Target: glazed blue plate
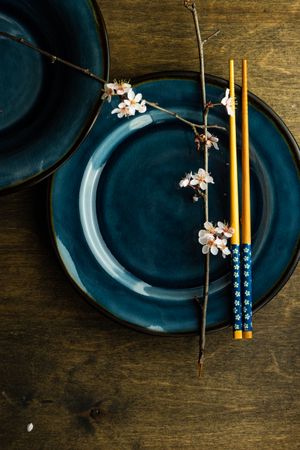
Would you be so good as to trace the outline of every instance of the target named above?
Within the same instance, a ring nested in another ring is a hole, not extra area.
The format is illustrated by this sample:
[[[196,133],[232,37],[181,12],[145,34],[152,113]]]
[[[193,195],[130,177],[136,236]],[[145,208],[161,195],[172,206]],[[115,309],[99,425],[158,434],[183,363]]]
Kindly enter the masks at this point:
[[[118,320],[144,331],[162,333],[184,333],[198,330],[198,314],[195,296],[201,297],[203,289],[203,256],[197,240],[198,231],[204,221],[201,202],[193,204],[190,191],[179,188],[178,182],[185,173],[203,166],[202,157],[195,150],[193,132],[184,124],[160,111],[152,110],[128,119],[119,119],[111,114],[112,105],[105,104],[89,137],[69,161],[57,171],[52,180],[50,198],[50,213],[53,238],[60,259],[68,275],[84,295],[104,311]],[[249,95],[253,251],[253,293],[255,310],[272,298],[288,279],[297,262],[300,215],[299,202],[299,150],[289,131],[275,113],[257,97]],[[199,83],[194,73],[168,73],[153,75],[135,85],[136,92],[141,92],[145,98],[175,111],[193,121],[201,120]],[[231,286],[230,261],[219,256],[211,258],[211,279],[207,323],[209,331],[231,323]],[[218,130],[220,150],[210,150],[209,165],[216,184],[210,186],[210,219],[214,221],[229,219],[229,199],[228,132]],[[226,81],[207,75],[207,98],[218,103],[225,93]],[[228,128],[228,118],[225,109],[213,108],[208,121]],[[239,121],[237,139],[240,147],[241,138]],[[237,86],[237,97],[241,90]]]
[[[51,64],[49,59],[20,44],[1,36],[0,46],[0,191],[12,190],[29,183],[35,182],[49,174],[71,154],[83,140],[98,114],[100,103],[100,84],[59,63]],[[104,24],[95,0],[11,0],[0,0],[0,31],[11,34],[29,41],[36,46],[73,63],[88,68],[102,78],[107,78],[108,64],[108,49]]]

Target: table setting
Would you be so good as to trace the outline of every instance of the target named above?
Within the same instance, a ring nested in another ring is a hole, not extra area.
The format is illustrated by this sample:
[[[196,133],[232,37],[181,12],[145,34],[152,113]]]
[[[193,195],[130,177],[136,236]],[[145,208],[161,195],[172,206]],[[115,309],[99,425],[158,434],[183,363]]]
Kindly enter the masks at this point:
[[[0,6],[1,101],[0,106],[0,187],[2,204],[1,249],[2,312],[5,326],[14,331],[3,334],[2,402],[8,415],[17,414],[17,437],[4,431],[5,448],[27,448],[40,445],[39,425],[45,430],[39,411],[59,426],[58,404],[68,411],[61,424],[68,434],[75,425],[78,444],[71,438],[73,448],[165,448],[211,448],[207,431],[192,424],[192,438],[178,434],[179,421],[170,408],[171,397],[154,393],[158,421],[176,418],[172,432],[152,445],[148,439],[156,433],[123,418],[134,411],[136,415],[139,409],[132,382],[136,379],[138,391],[161,382],[176,396],[179,389],[192,389],[197,409],[190,410],[190,399],[180,401],[183,409],[195,418],[205,414],[206,389],[222,389],[230,381],[235,385],[242,376],[241,395],[248,393],[253,375],[264,386],[264,374],[274,378],[275,391],[285,379],[288,398],[296,370],[287,363],[287,373],[271,347],[272,339],[288,355],[297,351],[297,294],[295,270],[299,259],[299,147],[286,117],[298,117],[291,93],[287,93],[290,114],[279,115],[267,83],[275,83],[263,58],[228,38],[230,32],[222,18],[208,25],[207,17],[214,18],[213,2],[170,2],[163,12],[166,48],[172,34],[194,58],[182,58],[172,52],[169,63],[162,46],[152,45],[153,55],[140,61],[134,69],[135,50],[129,46],[128,68],[123,51],[132,39],[141,52],[147,34],[127,36],[118,50],[118,28],[127,26],[118,10],[110,10],[106,1],[55,2],[4,2]],[[133,441],[128,430],[120,437],[117,422],[142,435]],[[282,69],[279,85],[282,92],[292,73]],[[26,376],[24,382],[10,372],[20,364]],[[283,430],[277,431],[283,443],[297,446]],[[213,52],[219,48],[223,65],[217,64],[214,73]],[[175,17],[183,21],[177,30],[166,25]],[[138,1],[129,0],[128,8],[142,8]],[[267,22],[260,25],[262,32],[271,33]],[[70,448],[62,437],[58,448]],[[41,448],[54,448],[53,438]],[[261,95],[259,79],[268,95]],[[232,428],[227,438],[240,434]],[[259,14],[246,5],[247,14]],[[138,18],[145,20],[143,9],[138,11]],[[144,369],[150,384],[143,384]],[[259,396],[249,411],[261,403]],[[247,366],[245,379],[239,372]],[[206,443],[196,443],[201,434]],[[7,357],[5,349],[11,347],[11,356]],[[257,49],[259,41],[254,39],[253,48]],[[265,439],[261,448],[270,448]],[[126,383],[119,371],[129,377]],[[46,377],[45,388],[39,380]],[[31,384],[36,378],[38,390]],[[102,435],[100,424],[107,430]],[[294,427],[294,418],[287,425]]]

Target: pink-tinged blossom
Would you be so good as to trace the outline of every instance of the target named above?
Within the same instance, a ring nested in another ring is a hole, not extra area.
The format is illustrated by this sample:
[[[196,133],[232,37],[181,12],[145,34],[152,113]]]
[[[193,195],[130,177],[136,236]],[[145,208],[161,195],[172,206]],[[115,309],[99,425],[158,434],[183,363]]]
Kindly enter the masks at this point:
[[[212,146],[216,149],[219,150],[219,148],[218,144],[219,138],[216,138],[218,137],[212,135],[211,133],[207,132],[207,137],[206,144],[208,148],[211,148]]]
[[[209,253],[210,251],[213,255],[217,255],[219,250],[218,248],[217,241],[213,235],[211,238],[207,240],[207,242],[203,245],[202,249],[202,253],[205,254]]]
[[[190,172],[186,174],[185,177],[180,180],[179,185],[181,188],[189,186],[190,182],[192,178],[192,172]]]
[[[198,234],[198,240],[201,245],[203,245],[207,244],[207,242],[215,238],[213,234],[206,230],[202,229],[201,229]]]
[[[131,88],[131,84],[127,83],[126,82],[122,80],[123,81],[116,82],[114,83],[117,96],[118,95],[123,95],[129,92]]]
[[[142,100],[138,106],[138,109],[137,109],[139,113],[145,113],[147,109],[146,102],[145,100]]]
[[[217,223],[217,227],[216,229],[218,234],[222,235],[223,234],[225,238],[230,238],[232,237],[234,233],[234,229],[233,228],[229,226],[229,224],[218,221]]]
[[[203,246],[202,251],[205,255],[210,252],[214,255],[217,255],[220,249],[224,258],[231,253],[227,245],[227,239],[224,238],[224,233],[220,234],[219,227],[214,226],[213,223],[206,221],[204,224],[204,229],[201,229],[198,234],[198,239],[199,243]],[[223,223],[222,222],[218,222],[218,225]]]
[[[216,228],[211,222],[207,221],[204,224],[205,231],[206,230],[210,233],[214,235],[218,234],[217,233],[217,229]]]
[[[142,102],[142,104],[140,103],[142,99],[142,95],[141,93],[135,94],[133,90],[131,88],[127,94],[127,99],[124,100],[124,102],[131,110],[134,116],[135,112],[136,111],[141,112],[145,112],[146,110],[146,108],[145,101]]]
[[[116,83],[105,83],[104,88],[104,92],[101,98],[102,100],[106,100],[106,98],[108,102],[111,102],[112,96],[115,95],[115,91]]]
[[[228,240],[224,239],[217,238],[215,241],[218,248],[219,249],[223,252],[222,253],[223,258],[225,258],[231,253],[228,247],[227,246],[227,241]]]
[[[118,114],[116,115],[120,118],[124,117],[128,117],[135,114],[135,109],[133,108],[128,107],[128,106],[125,102],[121,102],[118,106],[118,108],[113,109],[111,113],[112,114]]]
[[[192,176],[192,180],[190,181],[190,185],[193,186],[199,186],[201,190],[206,190],[207,188],[208,183],[214,183],[213,179],[208,172],[207,173],[204,169],[200,168],[197,173],[193,174]]]
[[[234,114],[234,102],[232,97],[230,97],[230,91],[227,87],[225,94],[225,95],[221,101],[221,104],[225,106],[227,111],[228,115],[233,116]]]

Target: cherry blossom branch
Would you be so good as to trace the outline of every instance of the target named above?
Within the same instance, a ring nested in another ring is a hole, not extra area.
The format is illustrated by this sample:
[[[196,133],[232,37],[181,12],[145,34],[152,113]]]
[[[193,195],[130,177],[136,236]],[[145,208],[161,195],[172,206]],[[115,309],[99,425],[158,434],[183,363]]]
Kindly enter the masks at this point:
[[[18,43],[27,47],[41,54],[50,59],[50,63],[54,63],[58,62],[71,68],[95,80],[100,83],[105,85],[107,81],[101,78],[92,72],[87,68],[83,68],[64,59],[50,53],[34,45],[28,41],[23,38],[20,38],[6,32],[0,31],[0,37],[3,37]],[[156,103],[145,100],[145,104],[147,104],[151,107],[164,112],[175,117],[175,118],[188,125],[192,128],[195,134],[197,134],[197,129],[204,129],[204,125],[197,124],[185,119],[181,116],[175,112],[166,109],[160,106]],[[209,128],[212,128],[226,130],[226,128],[216,125],[209,125]],[[105,89],[100,89],[105,93]]]
[[[209,106],[207,108],[205,79],[204,56],[204,43],[214,36],[218,35],[218,31],[210,36],[204,41],[202,40],[197,9],[195,3],[190,0],[186,0],[184,3],[185,7],[192,13],[195,27],[200,65],[200,75],[201,91],[203,111],[204,131],[205,136],[204,151],[204,169],[208,174],[208,125],[208,118]],[[209,290],[210,266],[210,253],[208,252],[205,256],[204,271],[204,283],[203,302],[201,306],[201,327],[199,341],[199,348],[198,365],[199,377],[200,377],[203,369],[204,361],[204,356],[206,336],[206,326],[207,310]],[[206,193],[204,200],[204,208],[205,222],[209,222],[209,203],[208,186],[207,184]]]
[[[52,54],[44,50],[39,48],[23,38],[19,38],[6,32],[0,31],[0,36],[16,42],[25,46],[41,54],[50,59],[51,63],[59,62],[73,69],[78,71],[102,84],[106,83],[106,80],[99,77],[88,69],[87,68],[83,68],[70,62]]]
[[[156,103],[145,100],[145,103],[151,107],[166,113],[166,114],[174,116],[175,118],[192,127],[195,133],[196,135],[197,133],[197,128],[204,129],[206,125],[201,125],[190,121],[184,118],[175,112],[166,109],[160,106]],[[217,129],[226,130],[226,128],[215,124],[211,125],[207,125],[206,128],[213,128]]]

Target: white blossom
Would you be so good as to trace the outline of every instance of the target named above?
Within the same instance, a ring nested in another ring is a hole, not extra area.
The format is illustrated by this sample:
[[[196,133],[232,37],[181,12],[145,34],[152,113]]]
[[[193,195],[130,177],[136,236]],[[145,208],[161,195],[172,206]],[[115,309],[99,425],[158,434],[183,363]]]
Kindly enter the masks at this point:
[[[147,101],[143,100],[139,103],[138,108],[139,109],[137,109],[139,113],[143,113],[146,112],[147,109],[146,102]]]
[[[135,114],[135,109],[133,108],[129,108],[127,104],[125,102],[121,102],[118,106],[118,107],[112,110],[111,114],[117,114],[117,115],[119,118],[132,116],[133,115]]]
[[[198,236],[199,243],[202,245],[205,245],[210,241],[215,239],[213,234],[209,233],[207,230],[203,230],[203,229],[199,231]]]
[[[218,144],[219,138],[216,138],[218,137],[212,135],[211,133],[207,132],[207,137],[206,144],[208,148],[211,148],[212,146],[216,149],[219,150],[219,148]]]
[[[125,81],[122,80],[118,82],[115,81],[114,84],[114,88],[116,92],[117,95],[123,95],[129,92],[131,88],[131,84],[125,82]]]
[[[115,95],[116,91],[115,92],[116,83],[105,83],[104,88],[104,92],[101,98],[102,100],[106,100],[106,98],[108,102],[111,102],[112,96]]]
[[[223,234],[226,238],[231,238],[234,233],[234,229],[233,228],[229,226],[229,224],[218,221],[217,224],[217,231],[219,234]]]
[[[228,240],[224,239],[217,238],[216,240],[218,248],[222,251],[222,255],[224,259],[225,257],[231,253],[228,247],[227,246],[227,241]],[[237,265],[233,267],[235,268],[233,269],[238,270],[239,268],[239,266]]]
[[[206,244],[202,246],[202,253],[205,254],[209,253],[210,251],[213,255],[217,255],[219,250],[217,245],[216,240],[212,234],[211,237],[211,238],[207,240]]]
[[[234,114],[234,103],[233,98],[229,96],[230,92],[230,91],[227,87],[225,94],[225,95],[221,101],[221,104],[225,106],[227,111],[228,115],[233,116]]]
[[[130,89],[127,94],[127,99],[124,100],[124,103],[128,106],[133,116],[135,113],[135,111],[141,112],[145,112],[146,108],[145,101],[143,101],[143,105],[141,105],[142,98],[142,94],[141,93],[135,94],[133,90],[131,89]]]
[[[207,221],[204,224],[204,228],[210,233],[214,235],[217,233],[216,228],[211,222]]]
[[[200,168],[197,173],[193,174],[192,176],[192,180],[190,181],[190,185],[193,186],[198,186],[201,188],[199,189],[206,190],[207,188],[207,184],[210,183],[214,183],[213,179],[208,172],[207,173],[204,169]]]
[[[181,188],[186,187],[190,185],[190,182],[192,178],[192,172],[190,172],[186,174],[185,177],[180,180],[179,185]]]
[[[227,257],[231,253],[227,245],[227,241],[224,237],[219,235],[218,231],[218,227],[215,226],[212,222],[206,221],[204,224],[204,229],[199,230],[198,237],[199,243],[203,245],[202,251],[205,255],[209,251],[214,255],[218,254],[218,251],[221,250],[223,258]],[[239,269],[239,265],[235,264],[234,267],[235,270],[234,275],[237,278],[239,274],[238,269]],[[235,287],[238,287],[238,283],[236,283]]]

